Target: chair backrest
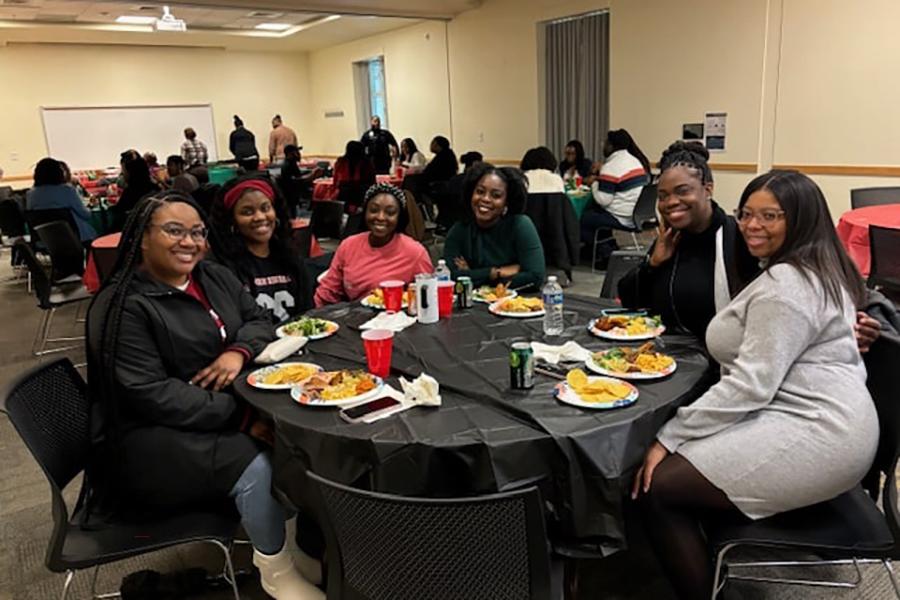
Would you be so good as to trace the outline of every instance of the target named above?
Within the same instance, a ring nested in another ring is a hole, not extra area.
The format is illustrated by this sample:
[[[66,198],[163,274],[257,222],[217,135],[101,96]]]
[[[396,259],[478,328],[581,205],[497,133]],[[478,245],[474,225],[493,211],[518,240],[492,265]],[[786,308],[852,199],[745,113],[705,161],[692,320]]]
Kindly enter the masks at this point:
[[[417,203],[413,193],[409,190],[405,189],[403,191],[406,198],[406,208],[409,220],[405,233],[414,239],[421,242],[427,239],[428,237],[424,216]]]
[[[892,204],[900,203],[900,187],[889,186],[887,187],[881,187],[859,188],[851,190],[851,208],[854,209],[868,206]]]
[[[293,229],[292,234],[292,240],[298,259],[303,260],[310,256],[312,237],[312,228],[310,224],[306,226]]]
[[[348,216],[341,233],[341,240],[361,232],[366,231],[365,214],[361,211],[360,211]]]
[[[13,189],[12,186],[0,186],[0,200],[5,200],[11,197],[13,193]]]
[[[52,266],[52,281],[58,281],[71,275],[83,275],[85,270],[84,247],[68,225],[62,221],[53,221],[37,226],[34,230],[50,255]]]
[[[316,501],[332,559],[329,564],[328,597],[337,600],[446,600],[462,598],[503,598],[511,600],[534,600],[550,598],[549,555],[539,490],[533,487],[519,491],[469,498],[447,499],[408,498],[353,489],[307,473],[316,491]]]
[[[364,197],[366,192],[371,185],[370,183],[358,181],[343,181],[338,186],[338,193],[337,200],[345,203],[345,209],[349,212],[357,212],[364,202]]]
[[[601,298],[615,299],[618,298],[618,284],[622,277],[634,268],[639,265],[644,258],[645,253],[638,251],[614,251],[611,255],[608,264],[600,295]]]
[[[329,238],[336,239],[340,238],[342,227],[342,222],[344,210],[344,203],[339,201],[316,201],[312,203],[312,211],[310,219],[310,226],[313,235],[319,238]]]
[[[71,229],[76,238],[80,240],[79,231],[75,222],[74,216],[71,210],[67,208],[55,208],[51,209],[25,210],[25,218],[31,231],[34,232],[38,226],[55,221],[61,221],[67,224]]]
[[[18,238],[27,234],[27,230],[25,218],[19,205],[15,199],[10,198],[0,201],[0,233],[7,238]]]
[[[49,310],[52,306],[50,302],[51,288],[51,284],[50,279],[39,261],[30,245],[25,241],[20,239],[15,243],[14,248],[17,254],[23,261],[31,275],[32,286],[40,308]]]
[[[886,287],[896,291],[900,291],[900,229],[889,228],[870,225],[869,232],[871,265],[869,279],[870,286],[878,285]]]
[[[633,214],[633,221],[636,229],[644,230],[657,225],[657,217],[656,212],[658,185],[655,183],[650,183],[643,187],[636,203]]]
[[[69,514],[61,491],[87,466],[91,449],[90,408],[85,383],[67,357],[37,366],[21,374],[8,385],[0,398],[0,408],[6,414],[26,446],[46,476],[51,488],[52,512],[55,525],[46,559],[49,567],[58,562],[65,536]]]

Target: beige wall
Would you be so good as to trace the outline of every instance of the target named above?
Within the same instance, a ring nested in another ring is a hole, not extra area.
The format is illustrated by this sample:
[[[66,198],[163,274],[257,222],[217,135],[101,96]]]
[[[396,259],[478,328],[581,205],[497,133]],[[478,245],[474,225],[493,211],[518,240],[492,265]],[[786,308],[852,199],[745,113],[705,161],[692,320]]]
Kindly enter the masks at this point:
[[[228,135],[233,128],[231,115],[239,113],[248,128],[256,134],[261,152],[265,152],[272,115],[279,111],[287,124],[295,128],[302,140],[308,126],[305,120],[309,107],[305,56],[203,49],[182,49],[118,46],[45,45],[12,45],[0,48],[0,76],[4,89],[0,120],[4,134],[0,138],[0,164],[8,176],[29,174],[35,162],[47,153],[40,113],[40,106],[86,106],[209,103],[213,105],[218,148],[221,156],[228,156]],[[109,163],[114,165],[119,157],[111,155]]]
[[[441,22],[426,22],[399,30],[314,52],[309,55],[310,116],[311,132],[308,147],[319,153],[342,154],[347,140],[359,138],[362,133],[358,128],[352,63],[378,56],[384,56],[387,91],[388,127],[397,138],[412,137],[426,155],[430,139],[437,134],[450,135],[450,112],[447,71],[446,26]],[[343,111],[343,117],[325,118],[325,112]]]

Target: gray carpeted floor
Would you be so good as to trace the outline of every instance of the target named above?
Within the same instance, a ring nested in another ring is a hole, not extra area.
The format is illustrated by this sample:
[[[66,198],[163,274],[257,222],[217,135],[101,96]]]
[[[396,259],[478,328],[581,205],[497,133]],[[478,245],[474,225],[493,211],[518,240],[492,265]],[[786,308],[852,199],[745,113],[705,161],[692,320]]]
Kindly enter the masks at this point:
[[[0,469],[0,600],[46,600],[59,597],[64,577],[50,572],[42,565],[52,525],[47,484],[40,470],[5,417],[0,416],[0,455],[3,459]],[[582,561],[579,565],[579,598],[593,599],[643,598],[665,600],[673,597],[652,556],[636,533],[634,549],[603,560]],[[0,387],[22,370],[36,362],[30,355],[30,343],[40,315],[32,297],[25,294],[24,284],[0,284],[0,305],[3,311],[0,341],[4,351],[0,372]],[[842,599],[857,598],[869,600],[892,597],[890,583],[881,566],[866,566],[862,583],[857,590],[836,591],[757,584],[731,584],[725,597],[733,600],[812,598]],[[116,591],[123,576],[141,569],[152,569],[165,572],[202,565],[213,573],[222,567],[216,549],[195,545],[156,553],[104,567],[100,572],[97,589],[102,592]],[[596,295],[603,277],[580,269],[569,292]],[[77,334],[83,326],[74,322],[74,311],[68,309],[60,312],[54,335]],[[89,598],[91,574],[84,571],[76,576],[71,599]],[[242,584],[242,597],[253,600],[267,598],[253,578]],[[236,552],[236,568],[249,568],[249,555],[245,547]],[[821,576],[850,578],[852,570],[823,570]],[[228,592],[211,592],[201,597],[209,600],[230,598]],[[77,480],[66,493],[72,502],[77,491]],[[76,363],[84,358],[79,353],[69,353]],[[7,268],[0,266],[0,278],[7,275]],[[8,262],[8,254],[3,253],[0,262]]]

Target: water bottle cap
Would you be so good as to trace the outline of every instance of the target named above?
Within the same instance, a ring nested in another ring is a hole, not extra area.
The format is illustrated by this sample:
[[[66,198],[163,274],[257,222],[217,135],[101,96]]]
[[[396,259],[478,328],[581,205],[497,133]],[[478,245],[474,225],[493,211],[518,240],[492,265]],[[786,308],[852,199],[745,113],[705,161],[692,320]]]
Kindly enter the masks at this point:
[[[438,262],[438,266],[442,266],[447,264],[446,263],[445,259],[439,259]]]
[[[548,277],[548,282],[552,283],[557,282],[557,276],[553,275],[549,276]]]

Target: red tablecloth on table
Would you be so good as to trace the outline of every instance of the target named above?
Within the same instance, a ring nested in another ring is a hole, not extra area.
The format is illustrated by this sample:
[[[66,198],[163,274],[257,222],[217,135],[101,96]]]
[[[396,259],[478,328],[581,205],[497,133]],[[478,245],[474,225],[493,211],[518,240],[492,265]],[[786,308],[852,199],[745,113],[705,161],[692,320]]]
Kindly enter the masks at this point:
[[[313,200],[317,201],[322,200],[333,200],[337,198],[338,194],[338,190],[334,183],[333,178],[321,178],[314,181],[313,192]],[[404,179],[394,176],[396,175],[380,174],[376,176],[377,183],[388,183],[400,187]]]
[[[900,229],[900,204],[893,204],[889,205],[870,206],[848,211],[841,216],[836,229],[838,236],[851,258],[856,264],[864,277],[868,277],[870,270],[870,259],[869,226],[873,225]]]
[[[101,261],[105,264],[109,265],[106,270],[109,270],[114,262],[121,236],[121,232],[117,232],[96,238],[92,243],[91,249],[83,278],[83,284],[91,293],[95,293],[99,290],[101,282],[96,262]],[[312,235],[310,246],[310,257],[322,256],[324,252],[316,238]],[[292,228],[297,229],[309,226],[309,219],[292,219]]]

